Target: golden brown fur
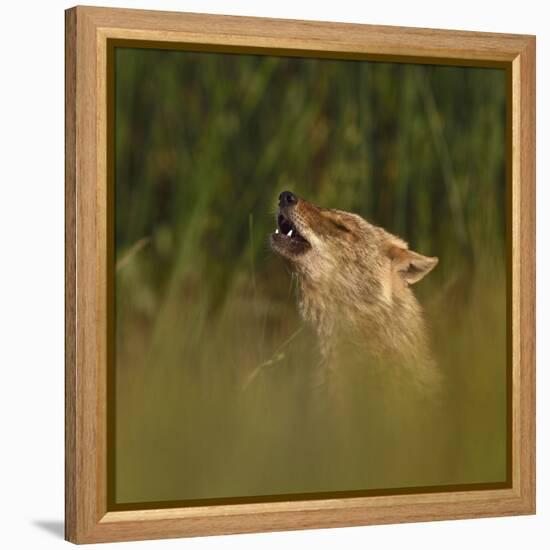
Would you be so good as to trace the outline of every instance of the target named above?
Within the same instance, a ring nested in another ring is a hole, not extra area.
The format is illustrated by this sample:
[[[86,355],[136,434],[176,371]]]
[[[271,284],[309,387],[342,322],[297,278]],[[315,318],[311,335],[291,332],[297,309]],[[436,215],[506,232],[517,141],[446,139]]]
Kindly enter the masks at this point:
[[[409,382],[431,387],[437,378],[427,339],[426,330],[421,308],[410,287],[432,270],[438,262],[437,258],[424,256],[409,249],[404,241],[381,228],[371,224],[356,214],[334,209],[321,208],[285,191],[292,201],[288,204],[281,200],[278,216],[279,229],[270,237],[273,250],[288,260],[298,280],[300,289],[299,306],[302,317],[313,324],[317,333],[324,365],[331,368],[338,367],[352,356],[359,357],[365,363],[414,369]],[[285,233],[292,227],[291,238]]]

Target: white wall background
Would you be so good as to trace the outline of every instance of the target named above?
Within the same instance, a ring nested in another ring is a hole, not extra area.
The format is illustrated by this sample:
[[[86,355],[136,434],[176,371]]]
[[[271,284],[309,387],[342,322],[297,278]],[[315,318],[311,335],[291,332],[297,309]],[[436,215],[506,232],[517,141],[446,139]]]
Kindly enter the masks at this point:
[[[64,54],[64,9],[73,4],[63,0],[12,2],[2,5],[0,41],[0,329],[0,440],[0,546],[7,549],[44,549],[66,547],[62,539],[63,497],[63,300]],[[354,548],[465,548],[549,548],[543,538],[550,538],[550,501],[548,493],[550,476],[548,374],[545,370],[550,356],[546,311],[550,308],[550,262],[544,253],[550,230],[549,201],[549,111],[550,95],[548,69],[550,19],[544,14],[545,2],[530,0],[505,4],[500,0],[466,0],[451,3],[432,0],[369,2],[342,0],[330,3],[271,0],[260,2],[251,0],[121,1],[105,0],[88,4],[258,16],[536,34],[538,41],[538,206],[538,473],[538,516],[354,528],[135,543],[126,543],[127,548],[183,548],[196,550],[215,549],[279,548],[283,545]]]

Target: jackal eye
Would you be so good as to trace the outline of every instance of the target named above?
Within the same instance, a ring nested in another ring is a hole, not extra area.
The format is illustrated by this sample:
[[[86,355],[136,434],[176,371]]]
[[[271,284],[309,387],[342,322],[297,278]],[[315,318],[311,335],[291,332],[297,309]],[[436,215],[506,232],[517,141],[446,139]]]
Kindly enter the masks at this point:
[[[332,223],[338,230],[343,231],[347,233],[350,233],[351,231],[348,227],[341,223],[334,220],[331,220]]]

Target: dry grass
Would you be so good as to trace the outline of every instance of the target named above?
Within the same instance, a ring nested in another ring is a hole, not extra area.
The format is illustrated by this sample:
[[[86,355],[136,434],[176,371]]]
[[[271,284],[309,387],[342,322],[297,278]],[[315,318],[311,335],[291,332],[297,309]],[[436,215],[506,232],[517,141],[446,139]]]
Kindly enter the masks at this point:
[[[405,379],[392,373],[374,376],[368,365],[340,374],[341,397],[335,402],[313,383],[318,358],[313,333],[298,320],[292,294],[280,304],[259,296],[248,277],[237,279],[224,306],[214,314],[209,313],[199,289],[180,289],[180,295],[162,308],[161,326],[148,326],[133,317],[119,335],[117,350],[117,499],[122,502],[131,502],[399,487],[501,481],[505,479],[505,309],[503,281],[478,282],[466,308],[446,308],[434,303],[429,312],[445,383],[439,400],[419,398]],[[126,292],[119,292],[119,322],[124,319]],[[289,277],[281,268],[273,275],[285,279]]]

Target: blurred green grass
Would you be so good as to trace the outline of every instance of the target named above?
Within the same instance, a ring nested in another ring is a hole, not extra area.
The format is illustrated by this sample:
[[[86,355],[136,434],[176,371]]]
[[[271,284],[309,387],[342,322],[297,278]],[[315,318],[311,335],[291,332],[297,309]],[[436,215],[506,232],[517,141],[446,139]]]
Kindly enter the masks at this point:
[[[506,326],[505,73],[501,70],[116,48],[116,74],[116,501],[120,503],[503,481],[506,475]],[[343,397],[338,406],[317,407],[314,378],[318,357],[313,333],[297,316],[293,276],[268,247],[278,192],[287,188],[321,205],[354,211],[406,239],[415,250],[440,257],[440,265],[416,290],[427,314],[445,384],[438,410],[407,393],[406,385],[381,397],[367,368],[343,373]]]

